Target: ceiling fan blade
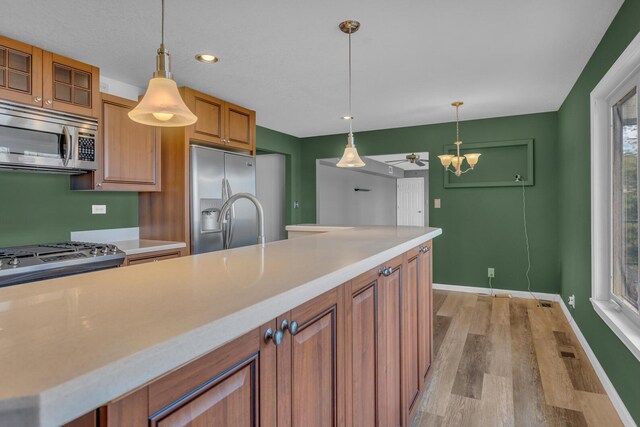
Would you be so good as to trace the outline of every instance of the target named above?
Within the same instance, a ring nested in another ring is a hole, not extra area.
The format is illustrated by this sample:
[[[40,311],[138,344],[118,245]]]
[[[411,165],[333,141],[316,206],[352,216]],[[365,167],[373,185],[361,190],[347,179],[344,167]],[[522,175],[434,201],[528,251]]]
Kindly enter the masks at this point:
[[[427,165],[424,162],[418,159],[415,162],[415,164],[421,167]]]

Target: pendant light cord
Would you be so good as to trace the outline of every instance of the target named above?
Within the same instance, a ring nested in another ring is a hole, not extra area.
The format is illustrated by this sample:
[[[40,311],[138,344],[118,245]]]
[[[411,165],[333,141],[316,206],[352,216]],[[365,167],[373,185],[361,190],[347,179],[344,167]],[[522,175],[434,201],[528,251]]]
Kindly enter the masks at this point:
[[[162,9],[161,16],[161,44],[164,49],[164,33],[165,13],[165,0],[161,0],[161,5]]]
[[[456,106],[456,141],[460,141],[459,134],[459,106]]]
[[[352,67],[351,38],[352,32],[350,26],[348,35],[349,41],[348,39],[349,49],[349,60],[348,64],[349,70],[349,82],[348,80],[349,88],[349,114],[350,118],[349,121],[350,129],[349,129],[352,134],[352,124],[353,120],[352,111]]]

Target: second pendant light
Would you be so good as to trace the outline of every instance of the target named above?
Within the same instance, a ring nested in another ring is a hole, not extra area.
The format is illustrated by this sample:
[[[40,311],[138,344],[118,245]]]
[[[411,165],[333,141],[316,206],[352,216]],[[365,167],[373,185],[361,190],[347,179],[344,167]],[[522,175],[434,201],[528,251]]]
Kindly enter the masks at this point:
[[[351,35],[359,30],[360,24],[358,21],[350,20],[339,23],[339,28],[343,33],[348,34],[349,44],[349,111],[348,116],[343,116],[342,118],[349,121],[349,133],[347,139],[347,143],[342,157],[336,165],[338,167],[343,167],[347,168],[352,167],[364,167],[365,165],[364,161],[359,156],[355,145],[352,127],[353,120],[352,109],[352,78],[351,55]]]

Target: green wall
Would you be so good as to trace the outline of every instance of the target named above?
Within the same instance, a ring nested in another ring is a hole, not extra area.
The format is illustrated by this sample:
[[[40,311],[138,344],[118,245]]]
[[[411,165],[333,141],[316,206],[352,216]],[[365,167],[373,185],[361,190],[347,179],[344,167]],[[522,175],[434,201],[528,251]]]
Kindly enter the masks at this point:
[[[300,209],[293,208],[293,202],[300,199],[300,191],[301,187],[300,180],[301,146],[299,138],[263,127],[257,126],[256,135],[256,143],[258,154],[263,153],[277,153],[286,155],[286,204],[287,208],[286,213],[286,224],[296,224],[300,222]]]
[[[69,176],[62,175],[16,172],[0,172],[0,247],[36,243],[68,240],[70,231],[130,227],[136,227],[138,223],[138,193],[112,192],[70,191]],[[257,144],[259,149],[265,152],[277,152],[287,155],[287,188],[288,200],[287,223],[297,223],[299,217],[298,210],[294,210],[291,198],[298,199],[300,191],[299,179],[300,147],[298,138],[258,126],[257,133]],[[91,204],[107,204],[107,215],[91,215]]]
[[[126,227],[134,227],[138,225],[138,202],[137,193],[109,192],[73,192],[69,190],[69,176],[62,175],[18,172],[0,172],[0,247],[26,244],[69,240],[69,231]],[[91,215],[91,204],[107,204],[107,215]]]
[[[640,363],[593,310],[589,299],[591,295],[591,260],[590,175],[590,93],[615,61],[640,30],[640,0],[626,0],[559,111],[559,161],[562,166],[559,178],[559,195],[561,282],[562,297],[566,299],[571,294],[576,294],[576,309],[573,314],[577,323],[635,420],[640,424]]]
[[[487,268],[494,267],[497,271],[492,285],[497,288],[526,290],[526,254],[523,230],[521,187],[470,188],[443,189],[443,170],[435,156],[443,151],[443,145],[450,144],[455,138],[455,123],[445,123],[356,133],[356,142],[361,156],[416,151],[429,151],[432,158],[429,180],[430,199],[441,199],[442,209],[430,209],[430,225],[443,228],[444,234],[435,241],[434,281],[440,283],[488,287]],[[535,186],[527,187],[528,220],[532,257],[532,291],[560,293],[560,282],[557,241],[558,226],[557,215],[557,114],[554,112],[461,122],[461,135],[464,142],[484,142],[534,138]],[[315,160],[319,158],[338,157],[342,153],[346,140],[345,134],[302,139],[302,222],[315,223]],[[500,163],[503,168],[512,167],[506,156]],[[482,157],[477,168],[482,170]]]

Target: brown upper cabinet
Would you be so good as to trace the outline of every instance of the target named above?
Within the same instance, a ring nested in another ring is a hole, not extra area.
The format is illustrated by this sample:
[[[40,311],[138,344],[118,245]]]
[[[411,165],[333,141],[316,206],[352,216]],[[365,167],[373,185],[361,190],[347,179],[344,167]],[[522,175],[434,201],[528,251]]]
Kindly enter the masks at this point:
[[[99,68],[86,64],[46,51],[43,54],[43,89],[44,107],[64,112],[81,115],[97,117],[100,111],[99,74]]]
[[[140,124],[131,120],[128,116],[128,112],[136,106],[138,102],[102,93],[101,98],[101,135],[98,146],[98,170],[94,172],[72,177],[72,189],[150,192],[161,191],[161,150],[160,129]]]
[[[195,124],[187,128],[187,136],[189,140],[213,146],[218,148],[243,151],[255,154],[255,141],[256,115],[254,111],[230,103],[186,87],[181,87],[180,92],[186,104],[199,119]]]
[[[243,149],[255,154],[255,131],[256,127],[255,120],[255,112],[233,104],[227,103],[225,105],[226,137],[225,142],[227,146],[239,149]]]
[[[42,60],[43,52],[39,48],[0,36],[0,97],[3,99],[41,107],[43,106],[42,79]]]
[[[0,98],[26,104],[84,116],[98,117],[100,109],[99,102],[99,69],[95,67],[4,37],[0,35]]]

